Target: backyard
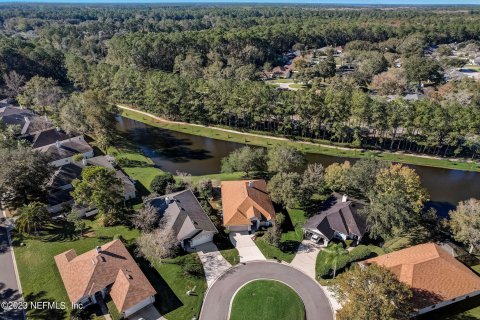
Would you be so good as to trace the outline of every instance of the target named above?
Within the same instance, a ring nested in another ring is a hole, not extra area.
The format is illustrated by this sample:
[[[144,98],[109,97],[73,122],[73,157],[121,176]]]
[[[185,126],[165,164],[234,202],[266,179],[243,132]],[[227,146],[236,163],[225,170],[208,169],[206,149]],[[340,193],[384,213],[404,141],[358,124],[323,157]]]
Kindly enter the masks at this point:
[[[247,284],[238,291],[234,297],[231,309],[231,313],[230,320],[292,320],[290,319],[300,320],[305,319],[305,311],[303,303],[297,293],[286,285],[276,281],[268,280],[257,280]]]

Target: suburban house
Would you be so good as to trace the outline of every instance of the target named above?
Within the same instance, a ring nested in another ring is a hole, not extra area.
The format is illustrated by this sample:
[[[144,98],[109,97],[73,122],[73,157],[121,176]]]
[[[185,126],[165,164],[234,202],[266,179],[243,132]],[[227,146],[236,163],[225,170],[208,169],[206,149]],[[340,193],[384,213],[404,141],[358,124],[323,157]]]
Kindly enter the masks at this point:
[[[434,243],[426,243],[383,255],[360,262],[360,266],[367,266],[373,263],[380,265],[390,270],[398,279],[411,287],[413,291],[414,305],[419,315],[428,312],[480,294],[480,278],[473,272],[440,246]]]
[[[362,204],[356,201],[348,201],[345,194],[339,202],[338,198],[334,205],[307,220],[303,227],[305,237],[321,243],[326,246],[334,237],[343,241],[349,239],[354,240],[358,245],[366,231],[366,224],[365,220],[357,211],[362,208]]]
[[[83,136],[78,136],[61,141],[58,140],[53,143],[46,145],[33,149],[33,150],[50,155],[52,158],[51,164],[56,167],[59,167],[68,164],[72,162],[72,157],[78,154],[83,154],[84,158],[89,158],[93,157],[93,150],[91,146],[86,142]]]
[[[62,141],[67,140],[74,137],[76,135],[69,134],[65,132],[58,127],[56,128],[50,128],[42,130],[37,131],[28,135],[23,138],[28,141],[32,143],[32,149],[34,149],[53,144],[58,141]]]
[[[0,103],[0,121],[8,125],[13,125],[18,126],[20,136],[27,135],[37,131],[53,127],[51,123],[46,117],[42,117],[35,114],[31,111],[27,109],[14,106],[10,104],[5,100],[1,100]]]
[[[83,169],[87,166],[100,166],[115,170],[116,178],[121,182],[123,197],[127,200],[135,198],[136,194],[135,184],[122,170],[116,170],[113,164],[114,158],[107,156],[98,156],[91,158],[85,158],[80,161],[73,161],[65,165],[58,167],[48,184],[49,191],[47,196],[48,208],[49,212],[56,213],[63,211],[65,207],[72,206],[74,202],[70,194],[73,190],[72,181],[75,179],[80,177]],[[96,208],[88,208],[76,206],[74,210],[82,216],[90,216],[97,213]]]
[[[115,240],[78,256],[74,250],[69,250],[53,257],[57,266],[69,298],[71,302],[85,306],[92,304],[101,303],[109,295],[119,312],[125,317],[129,316],[145,307],[150,306],[155,300],[156,292],[133,258],[120,240]]]
[[[267,77],[270,78],[282,78],[287,79],[291,77],[292,73],[292,66],[290,65],[286,65],[284,66],[277,66],[273,68],[270,72],[266,72]]]
[[[180,244],[185,250],[193,249],[197,246],[212,241],[214,234],[218,233],[216,228],[204,210],[191,190],[187,189],[182,191],[147,200],[158,212],[167,229],[172,229]]]
[[[223,181],[221,184],[221,193],[223,212],[223,223],[226,228],[233,231],[249,231],[272,225],[275,219],[275,211],[270,197],[267,192],[267,188],[265,180],[244,180],[240,181]]]

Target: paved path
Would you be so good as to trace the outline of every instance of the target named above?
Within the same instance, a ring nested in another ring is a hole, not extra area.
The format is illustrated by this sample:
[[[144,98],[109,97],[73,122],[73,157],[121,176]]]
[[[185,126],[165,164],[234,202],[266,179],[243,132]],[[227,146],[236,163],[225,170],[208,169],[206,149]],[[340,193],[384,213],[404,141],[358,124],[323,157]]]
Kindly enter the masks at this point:
[[[9,219],[2,222],[0,221],[0,301],[22,301],[21,288],[18,279],[14,255],[9,236],[9,229],[12,227],[9,223]],[[0,308],[0,319],[10,319],[8,320],[26,319],[22,311],[16,310],[5,311]],[[0,208],[0,219],[4,219],[4,212]]]
[[[316,259],[321,249],[321,247],[315,244],[311,241],[306,239],[302,241],[294,258],[290,264],[296,268],[299,269],[314,279],[316,274],[315,270],[316,264]]]
[[[206,280],[209,288],[213,284],[215,280],[227,270],[232,266],[222,255],[215,244],[211,242],[196,246],[196,251],[200,258],[204,268]]]
[[[266,260],[265,256],[262,253],[258,248],[255,243],[252,239],[248,232],[230,232],[229,236],[232,243],[235,246],[239,253],[240,258],[240,262],[245,262],[262,260]]]
[[[202,309],[200,316],[200,320],[228,320],[230,304],[237,290],[249,281],[257,279],[270,279],[280,281],[288,285],[295,290],[302,300],[305,307],[307,320],[334,320],[333,313],[327,298],[318,283],[300,271],[288,265],[276,262],[268,261],[257,261],[238,265],[230,269],[215,282],[206,293]]]

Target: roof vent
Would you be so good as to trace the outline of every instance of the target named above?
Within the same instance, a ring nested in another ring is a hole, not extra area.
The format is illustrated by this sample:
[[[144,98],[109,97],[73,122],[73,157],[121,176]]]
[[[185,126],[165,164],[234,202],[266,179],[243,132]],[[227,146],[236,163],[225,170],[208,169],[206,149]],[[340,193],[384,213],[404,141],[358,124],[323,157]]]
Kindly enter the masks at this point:
[[[59,141],[57,139],[56,143],[56,147],[59,148],[60,148],[61,145]]]
[[[167,205],[168,204],[172,203],[172,199],[168,198],[170,197],[165,197],[165,201]]]
[[[96,249],[97,253],[100,253],[101,251],[101,246],[97,246]]]
[[[87,159],[83,158],[82,159],[82,163],[85,167],[87,164]]]
[[[342,198],[342,202],[347,202],[348,197],[347,194],[343,194]]]
[[[134,278],[130,275],[131,274],[127,275],[128,279],[132,280]]]
[[[250,180],[249,182],[248,180],[248,187],[252,188],[253,186],[253,184],[254,182]]]

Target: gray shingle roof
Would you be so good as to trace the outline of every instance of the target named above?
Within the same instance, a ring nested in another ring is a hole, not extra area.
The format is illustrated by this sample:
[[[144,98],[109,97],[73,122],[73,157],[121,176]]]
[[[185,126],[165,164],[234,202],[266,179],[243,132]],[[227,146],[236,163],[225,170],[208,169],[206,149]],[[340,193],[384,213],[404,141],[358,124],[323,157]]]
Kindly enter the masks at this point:
[[[53,161],[59,160],[71,157],[77,154],[85,153],[93,150],[89,144],[84,140],[83,136],[78,136],[70,139],[59,142],[60,146],[55,143],[34,149],[35,150],[40,152],[49,154],[52,158],[52,162]]]
[[[179,240],[183,240],[181,235],[179,234],[187,219],[191,220],[191,224],[187,225],[188,233],[196,230],[200,231],[197,234],[202,231],[208,231],[217,232],[216,228],[201,206],[197,199],[191,190],[188,189],[180,192],[170,194],[149,200],[150,204],[155,207],[164,220],[166,218],[167,228],[172,228],[175,234]]]
[[[56,143],[56,141],[64,141],[75,136],[71,134],[68,134],[62,130],[60,130],[53,128],[44,130],[38,131],[24,138],[31,142],[33,149]]]
[[[365,219],[357,211],[363,206],[359,203],[351,201],[347,201],[345,202],[337,202],[330,208],[312,217],[305,223],[304,228],[311,229],[317,229],[330,240],[333,238],[335,231],[348,235],[351,234],[361,237],[366,233],[366,226]]]

